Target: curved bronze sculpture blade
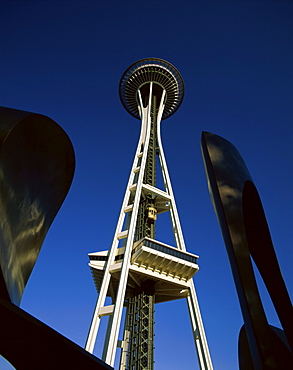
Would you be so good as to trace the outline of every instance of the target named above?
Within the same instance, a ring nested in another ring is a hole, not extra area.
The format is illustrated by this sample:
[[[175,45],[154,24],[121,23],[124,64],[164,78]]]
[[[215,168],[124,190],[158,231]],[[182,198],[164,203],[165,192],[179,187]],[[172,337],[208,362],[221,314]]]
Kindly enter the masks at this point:
[[[9,300],[19,306],[24,289],[35,263],[45,237],[50,226],[66,196],[72,181],[75,165],[75,158],[72,145],[67,135],[59,125],[49,118],[45,116],[8,108],[0,107],[0,260],[2,273],[0,277],[0,297]]]
[[[19,370],[33,369],[70,369],[75,368],[84,369],[112,369],[112,368],[71,341],[18,307],[24,289],[35,263],[47,232],[62,203],[66,196],[72,181],[75,165],[74,151],[67,135],[60,126],[50,119],[42,115],[6,108],[0,107],[0,261],[1,265],[0,276],[0,354]]]
[[[202,135],[201,145],[203,158],[211,197],[218,219],[226,246],[244,320],[246,333],[241,335],[239,344],[241,369],[251,369],[251,365],[245,366],[250,361],[243,358],[247,355],[246,336],[251,356],[255,369],[293,369],[292,351],[293,347],[293,321],[292,306],[277,260],[265,216],[259,196],[245,163],[237,149],[228,141],[216,135],[205,132]],[[270,327],[267,321],[259,294],[251,261],[252,257],[265,283],[272,300],[286,336],[285,340]]]

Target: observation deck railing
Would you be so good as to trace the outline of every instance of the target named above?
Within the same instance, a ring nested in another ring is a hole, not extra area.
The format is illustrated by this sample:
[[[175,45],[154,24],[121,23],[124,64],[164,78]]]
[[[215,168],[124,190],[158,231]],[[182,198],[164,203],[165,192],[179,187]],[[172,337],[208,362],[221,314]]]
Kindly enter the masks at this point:
[[[176,248],[169,246],[165,244],[152,239],[146,237],[136,243],[132,253],[133,255],[141,246],[145,246],[153,249],[166,254],[173,256],[192,263],[197,264],[197,256],[193,255],[190,253],[181,251]]]

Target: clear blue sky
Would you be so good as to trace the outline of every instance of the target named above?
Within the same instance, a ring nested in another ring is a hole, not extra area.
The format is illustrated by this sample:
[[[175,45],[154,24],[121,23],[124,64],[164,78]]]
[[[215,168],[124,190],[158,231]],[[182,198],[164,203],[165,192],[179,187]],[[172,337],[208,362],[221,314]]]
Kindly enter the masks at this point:
[[[72,187],[48,234],[24,294],[21,307],[75,342],[84,346],[96,299],[96,293],[89,269],[87,253],[109,248],[115,227],[139,134],[139,121],[131,117],[123,108],[118,98],[118,84],[123,71],[136,60],[151,56],[165,59],[179,68],[185,82],[185,98],[178,112],[163,123],[163,143],[188,251],[199,255],[200,270],[194,278],[215,370],[234,370],[238,368],[237,355],[238,332],[243,322],[224,244],[208,192],[200,150],[201,131],[209,131],[224,137],[236,146],[245,160],[261,196],[279,261],[289,292],[293,292],[292,267],[293,263],[292,202],[293,42],[293,1],[287,1],[69,1],[9,1],[0,3],[0,105],[47,115],[61,125],[71,139],[75,149],[77,164]],[[155,366],[158,370],[198,369],[185,300],[156,306]],[[266,292],[260,283],[270,324],[279,325]],[[101,355],[101,341],[98,341],[96,355]],[[160,231],[160,240],[164,241],[164,231]]]

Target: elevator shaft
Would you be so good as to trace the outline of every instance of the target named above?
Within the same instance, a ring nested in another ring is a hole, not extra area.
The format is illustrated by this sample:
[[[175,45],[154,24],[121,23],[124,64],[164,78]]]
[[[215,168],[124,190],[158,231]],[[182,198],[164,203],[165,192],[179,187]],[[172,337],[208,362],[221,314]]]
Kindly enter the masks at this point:
[[[128,338],[128,348],[126,358],[126,370],[152,370],[154,362],[154,310],[155,296],[153,290],[154,282],[150,280],[146,280],[136,291],[134,295],[128,299],[128,304],[126,318],[126,331]],[[145,89],[145,94],[144,99],[151,102],[150,113],[150,135],[147,153],[147,159],[142,183],[156,187],[156,167],[157,145],[157,95],[153,94],[150,101]],[[138,212],[136,226],[135,236],[134,240],[137,241],[145,237],[155,239],[156,204],[153,194],[149,193],[141,197]]]
[[[144,196],[146,197],[141,197],[139,207],[136,224],[135,241],[139,240],[144,237],[149,237],[153,239],[155,238],[155,218],[156,211],[155,204],[155,200],[152,194],[149,193]],[[151,119],[150,136],[147,154],[147,158],[144,172],[143,183],[153,186],[156,186],[156,159],[157,147],[156,110],[157,110],[156,105],[157,97],[153,95],[152,99],[151,110]]]

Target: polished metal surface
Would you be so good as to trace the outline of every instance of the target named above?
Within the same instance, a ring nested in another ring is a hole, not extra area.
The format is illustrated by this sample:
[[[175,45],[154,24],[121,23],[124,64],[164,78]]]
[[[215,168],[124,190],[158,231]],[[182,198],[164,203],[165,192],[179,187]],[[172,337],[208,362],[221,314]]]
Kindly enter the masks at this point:
[[[239,338],[239,361],[240,369],[293,369],[293,319],[292,306],[275,253],[262,204],[255,186],[243,159],[237,149],[228,141],[216,135],[204,131],[201,142],[202,152],[210,194],[218,219],[226,246],[244,320],[244,327]],[[269,326],[258,290],[251,261],[252,257],[262,277],[273,303],[283,328],[283,332]]]
[[[75,165],[75,158],[72,145],[67,135],[60,126],[48,117],[38,114],[1,107],[0,112],[0,261],[2,273],[0,277],[0,292],[1,298],[8,299],[14,304],[19,305],[26,284],[36,261],[43,242],[49,228],[66,196],[72,181]]]
[[[42,115],[6,108],[0,106],[0,261],[1,265],[0,278],[0,355],[7,359],[17,370],[38,369],[48,370],[55,369],[114,369],[109,366],[68,339],[18,307],[23,291],[36,261],[44,239],[49,228],[63,201],[66,196],[72,181],[75,165],[75,158],[73,148],[67,135],[60,126],[49,118]]]
[[[145,58],[133,63],[123,74],[119,86],[119,93],[121,101],[125,109],[133,116],[138,119],[140,119],[140,115],[138,107],[139,105],[137,98],[137,92],[144,85],[153,82],[166,90],[166,95],[165,108],[163,114],[162,119],[166,119],[176,112],[180,106],[182,102],[184,94],[184,83],[180,73],[172,64],[164,60],[157,58]]]
[[[23,310],[6,300],[0,298],[0,355],[10,362],[17,370],[72,370],[76,369],[97,370],[112,370],[114,369],[73,342]]]

